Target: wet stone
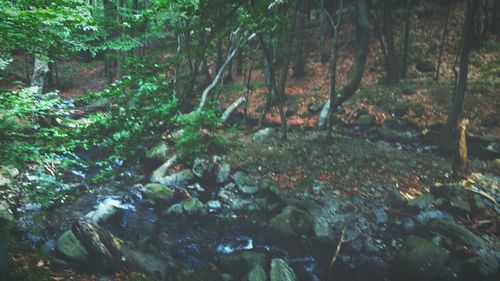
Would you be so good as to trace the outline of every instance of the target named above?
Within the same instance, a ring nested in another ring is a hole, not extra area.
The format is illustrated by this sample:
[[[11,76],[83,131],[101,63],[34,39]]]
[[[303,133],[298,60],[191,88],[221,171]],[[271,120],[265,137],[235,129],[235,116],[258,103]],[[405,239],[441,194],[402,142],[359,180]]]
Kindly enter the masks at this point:
[[[387,223],[389,219],[386,212],[382,209],[375,209],[373,213],[374,219],[377,224],[380,224]]]
[[[70,229],[61,235],[56,244],[56,247],[59,253],[60,253],[65,257],[72,261],[81,262],[86,261],[88,257],[88,253],[86,249],[82,246],[80,242],[76,237]]]

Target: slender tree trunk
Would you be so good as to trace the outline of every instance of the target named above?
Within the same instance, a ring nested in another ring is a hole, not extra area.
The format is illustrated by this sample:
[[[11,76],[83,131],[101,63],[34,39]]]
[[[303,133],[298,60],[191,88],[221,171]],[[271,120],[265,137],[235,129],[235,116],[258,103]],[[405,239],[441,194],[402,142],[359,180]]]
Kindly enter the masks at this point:
[[[387,59],[386,63],[387,67],[387,81],[389,85],[393,85],[398,83],[399,79],[398,69],[397,64],[397,57],[394,40],[392,14],[392,9],[391,0],[383,0],[383,14],[382,18],[383,24],[382,23],[383,31],[384,35],[386,39],[387,49]]]
[[[411,0],[406,0],[405,19],[405,27],[403,43],[403,51],[402,60],[401,75],[403,78],[406,77],[408,64],[408,58],[410,34],[410,26],[411,4]]]
[[[439,49],[437,65],[436,72],[434,79],[435,81],[439,81],[440,71],[442,62],[442,58],[446,41],[446,37],[448,32],[448,26],[450,10],[452,1],[450,0],[447,5],[445,13],[444,22],[444,26],[441,38],[440,48]]]
[[[34,67],[33,75],[31,81],[31,86],[34,87],[38,87],[36,91],[40,94],[43,94],[46,89],[47,75],[49,72],[49,65],[46,58],[44,59],[40,58],[39,56],[35,56]]]
[[[323,107],[318,122],[318,127],[324,127],[327,123],[328,114],[329,110],[336,112],[337,108],[344,102],[353,96],[360,85],[367,59],[369,48],[369,34],[370,30],[368,16],[368,9],[366,0],[356,0],[357,22],[357,35],[358,39],[356,61],[350,81],[342,88],[338,97],[333,101],[327,101]]]
[[[475,17],[478,7],[479,0],[468,0],[468,7],[464,25],[462,45],[460,53],[460,68],[456,86],[453,94],[452,105],[447,121],[446,128],[449,136],[454,142],[453,149],[454,147],[454,155],[460,155],[461,132],[460,128],[465,127],[466,126],[459,126],[458,121],[462,113],[463,101],[464,101],[467,85],[468,68],[469,54],[473,43],[474,33],[474,27]],[[459,170],[453,171],[457,178],[463,178],[468,176],[468,172],[465,173]],[[464,166],[455,164],[454,164],[453,168]],[[462,160],[457,160],[453,157],[457,162]]]
[[[298,0],[300,1],[297,14],[298,16],[296,28],[296,47],[293,65],[293,69],[294,77],[303,77],[305,74],[305,68],[304,47],[306,39],[305,25],[307,14],[307,0]]]
[[[336,97],[336,77],[337,69],[338,53],[339,33],[342,22],[344,4],[344,0],[339,0],[339,8],[337,11],[335,18],[335,23],[332,23],[333,37],[333,50],[331,67],[330,88],[330,101],[335,101]],[[334,113],[331,107],[329,109],[327,122],[329,126],[326,127],[330,129],[333,124],[334,117]]]

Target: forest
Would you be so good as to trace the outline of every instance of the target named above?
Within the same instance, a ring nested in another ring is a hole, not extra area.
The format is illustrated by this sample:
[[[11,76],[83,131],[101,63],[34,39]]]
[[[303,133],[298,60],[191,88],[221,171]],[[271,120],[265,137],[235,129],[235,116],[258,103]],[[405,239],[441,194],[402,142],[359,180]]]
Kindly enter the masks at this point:
[[[500,0],[27,0],[0,0],[0,281],[199,281],[500,281]]]

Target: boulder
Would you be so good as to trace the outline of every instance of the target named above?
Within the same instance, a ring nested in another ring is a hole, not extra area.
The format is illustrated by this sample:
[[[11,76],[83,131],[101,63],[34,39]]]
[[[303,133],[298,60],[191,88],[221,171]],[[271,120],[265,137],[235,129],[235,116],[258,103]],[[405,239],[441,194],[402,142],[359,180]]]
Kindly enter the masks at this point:
[[[276,258],[278,259],[273,259],[271,262],[270,277],[270,281],[296,281],[298,280],[296,275],[292,268],[282,259]]]
[[[233,179],[239,190],[240,191],[245,194],[254,194],[258,192],[259,190],[259,186],[257,181],[251,179],[246,173],[241,171],[237,171],[233,176]]]
[[[194,161],[193,168],[192,166],[192,171],[195,176],[199,178],[208,177],[212,175],[213,170],[214,166],[213,165],[209,160],[200,158],[196,158]]]
[[[391,268],[391,280],[398,281],[431,281],[438,275],[448,259],[449,255],[446,250],[422,238],[415,236],[409,236],[400,250],[399,248]]]
[[[267,274],[263,267],[259,265],[255,265],[248,273],[246,281],[267,281]]]
[[[276,132],[275,131],[273,128],[265,128],[261,129],[254,134],[252,138],[254,142],[266,142],[273,138]]]
[[[297,208],[293,206],[288,206],[279,214],[271,219],[269,223],[269,227],[272,231],[288,236],[307,235],[313,232],[313,224],[314,218],[307,212]]]
[[[165,211],[161,214],[166,215],[180,215],[184,213],[183,205],[180,203],[176,203],[171,206]]]
[[[95,222],[98,223],[103,223],[107,221],[116,214],[117,214],[119,209],[117,208],[115,204],[112,203],[112,201],[117,199],[110,198],[107,200],[105,200],[97,205],[96,209],[86,214],[85,217],[89,218]]]
[[[462,271],[465,280],[487,281],[491,281],[498,280],[498,263],[496,259],[491,257],[483,256],[477,256],[469,259],[462,263]]]
[[[183,186],[187,185],[190,181],[194,179],[194,174],[190,171],[192,170],[185,169],[173,174],[163,177],[159,179],[159,183],[170,186]]]
[[[197,198],[196,197],[193,197],[186,199],[182,204],[183,209],[186,214],[193,215],[206,215],[207,213],[207,209],[205,205]]]
[[[81,262],[86,261],[88,257],[88,253],[86,249],[80,242],[70,229],[62,234],[59,238],[56,243],[56,250],[60,253],[66,258],[72,261],[77,262]]]
[[[175,193],[173,189],[165,185],[156,183],[150,183],[140,189],[145,198],[153,200],[156,203],[166,203],[170,201],[175,198]]]
[[[440,219],[433,219],[429,221],[428,226],[431,230],[436,232],[444,236],[458,244],[473,248],[477,250],[485,248],[485,243],[482,239],[471,232],[464,227],[455,223],[451,221]]]
[[[163,163],[165,162],[171,157],[172,153],[171,149],[168,147],[164,141],[160,141],[146,151],[146,159],[155,161],[159,161]]]
[[[231,167],[229,164],[225,163],[224,163],[219,166],[216,176],[216,179],[217,183],[222,183],[226,182],[229,178],[230,177]]]

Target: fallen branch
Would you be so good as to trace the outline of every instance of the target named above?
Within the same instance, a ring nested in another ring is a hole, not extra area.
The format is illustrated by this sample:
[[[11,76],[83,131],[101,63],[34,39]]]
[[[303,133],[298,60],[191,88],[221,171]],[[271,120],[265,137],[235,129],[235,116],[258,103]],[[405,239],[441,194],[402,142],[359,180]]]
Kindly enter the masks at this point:
[[[349,240],[345,239],[345,226],[342,230],[340,239],[337,245],[336,250],[330,262],[329,266],[330,270],[336,261],[338,257],[340,251],[343,244]]]
[[[240,97],[227,108],[224,112],[221,118],[222,124],[224,124],[233,112],[239,107],[246,102],[246,98],[244,97]]]

